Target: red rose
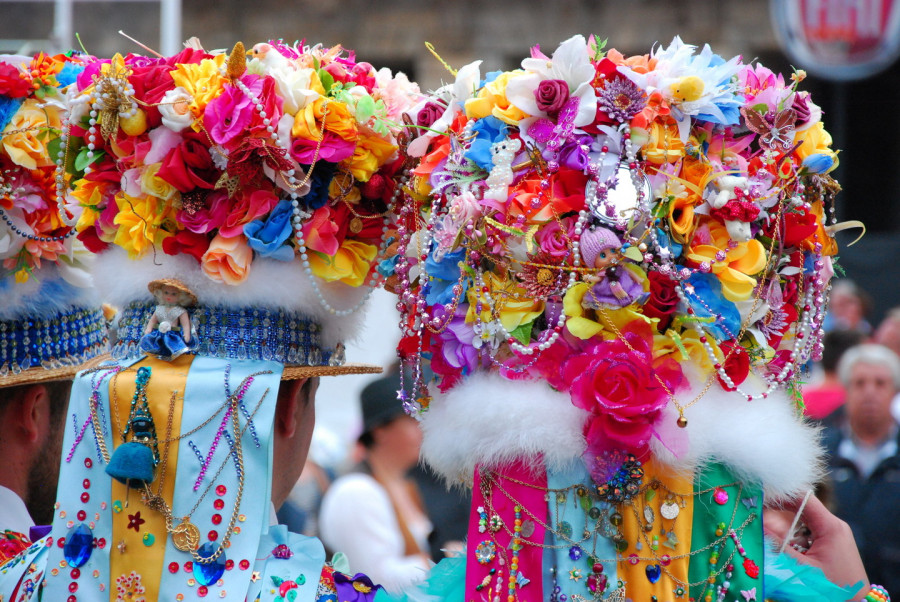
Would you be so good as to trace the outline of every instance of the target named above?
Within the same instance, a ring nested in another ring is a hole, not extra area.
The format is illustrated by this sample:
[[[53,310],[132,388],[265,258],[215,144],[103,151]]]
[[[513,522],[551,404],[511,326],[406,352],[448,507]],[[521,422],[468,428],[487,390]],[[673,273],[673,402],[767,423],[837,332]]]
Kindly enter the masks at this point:
[[[534,91],[537,107],[549,115],[554,115],[559,112],[569,99],[570,95],[568,85],[564,80],[542,80],[537,89]]]
[[[648,276],[650,287],[650,295],[643,307],[643,312],[647,317],[659,319],[658,330],[663,333],[670,323],[679,299],[675,291],[675,281],[657,271],[649,271]]]
[[[591,416],[585,427],[585,434],[588,445],[588,453],[592,455],[617,449],[623,449],[639,455],[644,453],[654,432],[653,426],[668,401],[670,392],[674,392],[682,382],[680,366],[670,358],[654,361],[648,328],[645,336],[632,331],[623,333],[624,340],[602,341],[586,348],[584,352],[570,358],[562,367],[563,381],[570,383],[568,391],[575,405],[590,412]]]
[[[197,188],[213,189],[220,176],[220,172],[215,166],[210,155],[205,134],[192,132],[184,133],[184,141],[170,152],[163,161],[157,175],[183,193],[192,191]]]
[[[0,63],[0,93],[11,98],[18,98],[27,96],[32,89],[31,81],[20,76],[22,72],[12,65],[8,63]]]
[[[202,257],[209,247],[210,238],[205,235],[192,232],[188,230],[181,230],[177,234],[165,238],[162,243],[163,250],[166,254],[171,255],[187,254],[195,258],[200,263]]]
[[[83,243],[86,249],[92,253],[96,254],[100,253],[109,247],[109,243],[102,241],[99,236],[95,226],[86,228],[77,234],[76,238]]]
[[[176,87],[170,73],[172,68],[166,63],[134,67],[131,76],[128,78],[134,89],[136,99],[142,101],[141,106],[146,115],[148,130],[161,125],[161,117],[158,107],[152,105],[160,102],[166,92]]]
[[[416,116],[416,124],[420,127],[425,128],[429,127],[442,116],[446,109],[446,106],[440,103],[433,101],[428,101],[419,111]]]
[[[725,372],[733,384],[733,386],[727,386],[717,371],[717,377],[723,389],[733,391],[748,377],[750,366],[749,356],[746,349],[734,340],[729,340],[720,343],[719,348],[725,356],[725,361],[723,365]]]

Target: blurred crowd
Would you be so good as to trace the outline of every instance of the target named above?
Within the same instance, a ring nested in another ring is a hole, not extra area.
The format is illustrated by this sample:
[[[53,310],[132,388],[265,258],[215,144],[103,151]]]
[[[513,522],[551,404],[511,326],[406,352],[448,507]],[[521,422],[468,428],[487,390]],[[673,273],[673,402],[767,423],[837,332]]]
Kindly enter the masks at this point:
[[[803,388],[804,411],[810,419],[821,423],[823,442],[827,450],[827,471],[818,494],[832,511],[850,525],[871,581],[897,591],[900,586],[900,524],[896,519],[900,498],[900,451],[898,447],[898,424],[900,410],[900,307],[892,308],[875,327],[870,321],[871,300],[868,293],[849,280],[839,280],[833,286],[828,318],[825,323],[824,348],[821,362],[810,367],[808,382]]]

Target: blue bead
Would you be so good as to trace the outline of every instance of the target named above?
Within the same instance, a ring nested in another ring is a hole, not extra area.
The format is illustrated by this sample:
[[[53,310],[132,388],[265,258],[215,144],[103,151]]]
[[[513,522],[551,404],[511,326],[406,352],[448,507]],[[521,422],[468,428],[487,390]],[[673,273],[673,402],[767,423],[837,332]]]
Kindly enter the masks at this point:
[[[645,570],[647,578],[650,583],[654,583],[658,582],[661,576],[661,566],[658,564],[654,565],[650,565],[646,566]]]
[[[78,568],[84,565],[89,559],[93,550],[93,537],[92,530],[84,523],[80,523],[70,529],[65,541],[63,551],[64,557],[68,564],[72,568]]]
[[[572,546],[569,550],[568,555],[572,561],[576,561],[581,558],[583,554],[582,549],[578,546]]]
[[[202,563],[195,560],[193,563],[193,573],[195,578],[200,585],[209,586],[217,582],[224,573],[225,569],[226,558],[223,551],[214,562],[208,563]],[[212,543],[208,542],[201,546],[197,551],[198,555],[203,558],[210,558],[216,551]]]

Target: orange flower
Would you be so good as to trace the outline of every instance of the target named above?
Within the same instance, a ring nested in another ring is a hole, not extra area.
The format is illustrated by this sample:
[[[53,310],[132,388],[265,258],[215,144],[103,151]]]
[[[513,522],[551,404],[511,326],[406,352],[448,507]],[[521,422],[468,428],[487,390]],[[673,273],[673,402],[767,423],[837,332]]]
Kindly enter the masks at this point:
[[[211,241],[209,248],[201,259],[201,269],[211,279],[217,282],[223,282],[230,285],[238,285],[248,278],[253,253],[246,241],[246,237],[242,234],[231,238],[218,235]]]

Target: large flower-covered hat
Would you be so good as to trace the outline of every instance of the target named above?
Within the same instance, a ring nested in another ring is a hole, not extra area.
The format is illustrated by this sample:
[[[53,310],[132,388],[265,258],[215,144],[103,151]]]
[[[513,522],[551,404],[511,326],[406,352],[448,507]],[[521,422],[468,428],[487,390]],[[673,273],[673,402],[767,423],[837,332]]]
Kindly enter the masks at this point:
[[[88,273],[89,254],[74,236],[75,232],[60,219],[57,209],[54,180],[57,159],[59,130],[64,116],[66,93],[83,67],[82,60],[76,56],[40,54],[34,57],[0,55],[0,263],[0,387],[37,382],[69,379],[84,363],[106,351],[106,323]]]
[[[461,68],[450,83],[408,113],[420,130],[409,151],[419,157],[400,217],[395,258],[384,265],[405,317],[400,356],[415,367],[402,395],[409,410],[422,418],[425,460],[453,481],[469,482],[475,489],[466,572],[467,599],[490,591],[516,599],[611,599],[658,600],[762,599],[762,503],[802,495],[819,475],[816,435],[800,421],[795,384],[802,364],[817,356],[833,255],[833,196],[840,188],[828,174],[838,163],[818,108],[800,87],[802,71],[787,79],[760,66],[675,40],[643,56],[626,56],[594,39],[574,36],[548,55],[536,46],[516,71],[483,73],[479,61]],[[422,362],[427,361],[436,379],[426,383]]]
[[[191,47],[172,57],[119,56],[87,59],[68,95],[55,142],[59,159],[51,179],[59,200],[58,219],[74,227],[77,239],[96,255],[94,274],[102,299],[120,308],[112,361],[80,374],[74,383],[69,409],[73,426],[64,440],[55,521],[49,538],[0,571],[0,597],[9,583],[41,582],[44,600],[191,600],[209,597],[239,600],[332,600],[363,585],[321,571],[325,553],[321,543],[270,524],[273,482],[297,466],[274,466],[277,409],[305,399],[288,422],[309,429],[312,383],[286,382],[310,377],[381,371],[380,367],[345,363],[342,343],[361,329],[363,303],[381,276],[374,270],[390,241],[392,210],[406,161],[399,150],[400,114],[419,101],[418,88],[402,75],[376,69],[343,49],[270,42],[224,54]]]

